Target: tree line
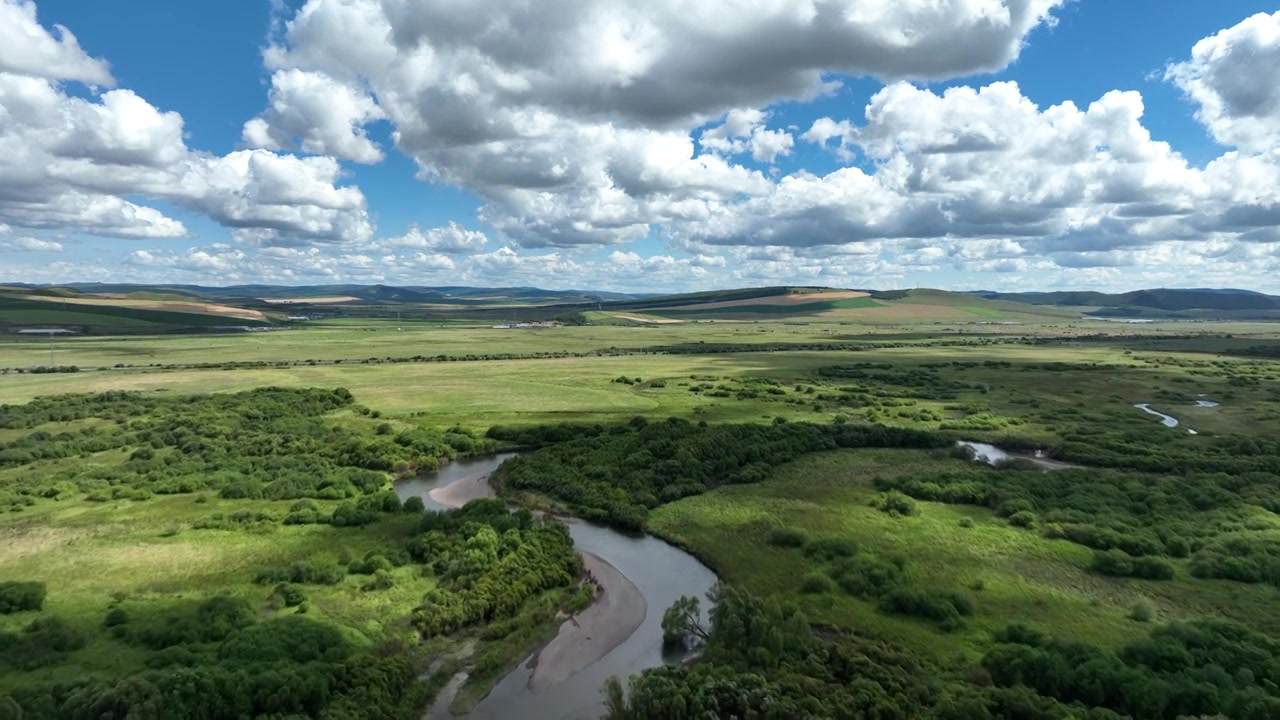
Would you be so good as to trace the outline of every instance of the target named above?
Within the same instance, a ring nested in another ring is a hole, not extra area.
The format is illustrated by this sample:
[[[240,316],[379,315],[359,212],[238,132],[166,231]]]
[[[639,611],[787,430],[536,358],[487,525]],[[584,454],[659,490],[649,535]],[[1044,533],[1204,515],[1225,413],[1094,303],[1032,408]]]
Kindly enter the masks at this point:
[[[973,464],[922,477],[909,475],[874,479],[877,489],[901,492],[916,499],[987,507],[1014,525],[1097,550],[1090,569],[1102,575],[1166,580],[1175,576],[1175,560],[1189,559],[1188,572],[1195,576],[1280,585],[1280,537],[1263,514],[1276,511],[1280,496],[1280,475],[1258,472],[1237,475],[1193,473],[1165,475],[1079,468],[1048,472],[1027,463],[1015,462],[996,468]]]
[[[532,493],[552,498],[583,518],[632,530],[643,528],[649,509],[726,484],[758,482],[768,476],[773,468],[809,453],[838,448],[877,447],[939,448],[951,442],[937,433],[878,425],[823,425],[804,423],[711,425],[675,418],[653,423],[637,418],[622,426],[562,426],[523,428],[494,427],[488,432],[491,438],[542,449],[504,463],[490,478],[496,487],[505,493]]]

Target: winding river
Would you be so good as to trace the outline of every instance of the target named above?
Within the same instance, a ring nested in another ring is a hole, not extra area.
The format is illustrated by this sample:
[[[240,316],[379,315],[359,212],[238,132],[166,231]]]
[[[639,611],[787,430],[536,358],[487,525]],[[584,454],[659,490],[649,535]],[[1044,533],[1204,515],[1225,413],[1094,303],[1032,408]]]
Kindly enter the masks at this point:
[[[1134,404],[1134,407],[1146,413],[1159,417],[1165,427],[1173,428],[1180,426],[1180,421],[1176,418],[1154,409],[1147,403]],[[1199,399],[1195,401],[1195,407],[1206,409],[1216,408],[1220,406],[1218,402],[1205,399]],[[1197,431],[1188,428],[1187,432],[1192,435],[1198,435]]]
[[[1080,467],[1071,464],[1048,459],[1042,456],[1038,451],[1033,455],[1023,454],[1010,452],[991,444],[972,441],[957,441],[956,445],[968,448],[973,451],[973,460],[987,464],[992,465],[1011,460],[1026,460],[1031,462],[1045,470],[1060,470]]]
[[[1149,404],[1143,403],[1139,404],[1135,404],[1134,407],[1147,413],[1161,418],[1163,425],[1171,428],[1176,427],[1180,424],[1178,419],[1151,408]]]
[[[579,520],[567,519],[568,528],[578,550],[595,556],[623,575],[643,598],[644,617],[634,631],[596,660],[542,688],[537,693],[530,688],[536,653],[497,683],[488,695],[466,717],[470,720],[494,720],[517,717],[544,720],[576,720],[580,718],[597,718],[604,712],[602,686],[611,675],[623,679],[635,673],[663,664],[661,620],[663,612],[680,596],[693,595],[703,599],[716,580],[714,573],[694,557],[652,536],[626,534]],[[489,474],[515,453],[447,463],[436,473],[397,484],[396,491],[401,498],[421,496],[429,509],[446,509],[430,497],[431,491],[459,482],[470,483],[486,482]],[[438,707],[431,715],[432,720],[449,716]]]

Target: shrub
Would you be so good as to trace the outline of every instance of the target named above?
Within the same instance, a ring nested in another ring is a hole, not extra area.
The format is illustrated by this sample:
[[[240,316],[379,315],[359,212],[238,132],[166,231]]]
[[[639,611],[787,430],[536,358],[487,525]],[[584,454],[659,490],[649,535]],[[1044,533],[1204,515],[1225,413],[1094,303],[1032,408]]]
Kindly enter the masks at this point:
[[[271,597],[285,607],[295,607],[300,605],[307,600],[304,590],[296,585],[286,583],[281,583],[274,588]]]
[[[106,615],[103,621],[103,626],[109,628],[123,625],[128,622],[128,614],[121,608],[116,607],[109,611]]]
[[[959,522],[959,527],[964,528],[972,528],[975,524],[972,518],[968,517],[962,517]]]
[[[283,568],[271,568],[260,571],[254,581],[259,584],[284,583],[327,585],[338,584],[346,574],[342,569],[336,566],[315,561],[309,562],[300,561]]]
[[[421,513],[425,512],[425,504],[422,498],[418,496],[411,496],[404,501],[402,508],[403,511],[407,513]]]
[[[798,529],[786,527],[779,527],[771,530],[767,537],[768,544],[778,547],[798,548],[804,546],[808,539],[806,534],[802,531]]]
[[[806,542],[803,548],[804,556],[820,561],[826,561],[841,558],[853,557],[857,551],[856,543],[852,540],[847,538],[830,536],[811,539]]]
[[[802,579],[800,587],[801,592],[807,594],[822,594],[832,592],[835,588],[834,582],[826,575],[815,573],[809,573]]]
[[[1037,519],[1035,513],[1030,511],[1020,511],[1008,517],[1009,524],[1016,527],[1025,528],[1030,528],[1034,526]]]
[[[1019,623],[1015,623],[1007,626],[994,634],[994,642],[1026,645],[1036,647],[1046,645],[1050,639],[1046,633]]]
[[[867,554],[863,554],[855,557],[841,559],[835,562],[829,573],[842,590],[856,597],[875,598],[889,591],[897,585],[901,576],[904,563],[887,561],[879,557]]]
[[[1138,622],[1149,622],[1153,617],[1153,610],[1147,603],[1139,603],[1132,607],[1129,614],[1129,618]]]
[[[0,614],[9,614],[24,611],[37,611],[42,609],[46,596],[46,587],[44,583],[35,582],[6,581],[0,583]]]
[[[394,586],[394,579],[386,569],[378,569],[373,575],[372,579],[361,586],[361,591],[377,591],[389,589]]]
[[[338,629],[316,621],[294,615],[273,619],[241,631],[224,643],[218,650],[219,657],[228,661],[270,663],[287,660],[298,663],[318,661],[338,662],[351,654],[351,649]]]
[[[86,646],[86,637],[55,617],[40,617],[24,627],[21,633],[15,633],[0,631],[0,669],[11,667],[21,670],[28,671],[62,663],[67,654]]]
[[[1153,580],[1168,580],[1174,578],[1175,570],[1172,564],[1164,559],[1153,557],[1132,557],[1120,550],[1095,551],[1089,570],[1100,575],[1115,577],[1130,577]]]
[[[381,554],[375,551],[371,551],[361,560],[351,563],[348,567],[349,572],[355,574],[372,575],[379,571],[388,571],[393,568],[393,564],[385,557]]]
[[[972,602],[968,603],[966,607],[967,613],[963,612],[956,604],[962,596],[951,594],[933,593],[917,588],[899,586],[891,590],[881,597],[878,607],[884,612],[898,614],[910,615],[940,622],[951,621],[952,627],[956,627],[960,615],[972,613]]]
[[[916,505],[907,495],[892,490],[879,496],[873,500],[872,505],[882,512],[895,516],[909,516],[914,514],[916,510]]]

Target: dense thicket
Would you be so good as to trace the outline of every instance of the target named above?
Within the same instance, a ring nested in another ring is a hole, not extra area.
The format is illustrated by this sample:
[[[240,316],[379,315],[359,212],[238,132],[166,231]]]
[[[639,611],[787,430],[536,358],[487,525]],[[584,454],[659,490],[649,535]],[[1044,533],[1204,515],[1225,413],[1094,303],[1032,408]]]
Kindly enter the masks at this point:
[[[376,651],[354,652],[334,629],[312,620],[295,617],[258,624],[229,639],[223,646],[229,654],[224,657],[199,656],[194,663],[147,670],[116,681],[88,678],[61,683],[46,683],[20,687],[11,694],[12,704],[25,713],[16,717],[47,718],[89,718],[115,720],[130,718],[163,718],[167,720],[239,720],[247,717],[348,719],[416,717],[415,709],[422,704],[419,670],[411,658],[400,654]],[[0,696],[0,711],[6,706]]]
[[[614,682],[605,688],[609,699],[608,720],[669,720],[679,718],[801,719],[808,718],[919,718],[939,701],[939,685],[931,676],[934,671],[907,653],[880,642],[837,631],[815,632],[797,609],[762,600],[730,588],[720,587],[713,591],[710,627],[701,657],[694,663],[660,667],[633,677],[627,694]]]
[[[1146,719],[1223,716],[1245,720],[1264,720],[1280,717],[1280,644],[1263,635],[1229,622],[1206,620],[1166,626],[1115,653],[1079,643],[1060,642],[1018,626],[1005,631],[996,639],[1002,642],[986,654],[981,663],[998,687],[1026,686],[1046,697],[1091,708],[1104,708],[1133,718]]]
[[[414,564],[413,574],[435,575],[437,584],[414,613],[403,607],[385,623],[398,637],[411,621],[423,635],[443,635],[497,620],[509,626],[533,613],[547,616],[584,592],[575,587],[582,565],[563,524],[508,511],[502,502],[478,502],[452,513],[423,513],[423,500],[403,504],[387,487],[392,475],[435,466],[437,458],[485,452],[498,444],[457,427],[440,431],[363,423],[330,414],[344,409],[367,415],[346,391],[266,389],[237,394],[186,397],[125,393],[46,398],[25,406],[0,406],[0,427],[32,431],[0,447],[0,466],[30,466],[31,473],[6,473],[13,484],[0,488],[4,507],[73,499],[89,502],[123,496],[142,502],[159,493],[199,492],[192,505],[199,507],[217,494],[220,510],[190,524],[193,530],[279,531],[279,524],[329,524],[336,529],[391,522],[365,532],[381,544],[353,563],[345,551],[310,555],[313,547],[245,568],[236,585],[252,580],[262,587],[251,596],[205,595],[194,585],[173,593],[118,593],[96,628],[49,615],[15,621],[0,633],[0,673],[64,666],[60,678],[86,647],[105,656],[118,651],[129,665],[66,682],[23,684],[0,696],[0,717],[61,718],[399,718],[418,717],[424,704],[421,648],[396,639],[374,648],[352,643],[360,634],[338,624],[344,613],[333,612],[335,592],[321,586],[342,585],[338,593],[386,591],[407,575],[395,569]],[[38,612],[44,607],[44,584],[6,579],[0,586],[0,612]],[[108,462],[56,462],[113,450]],[[500,647],[483,655],[489,663],[506,663]],[[49,430],[50,424],[78,423],[71,431]],[[260,499],[294,501],[264,507]],[[421,528],[403,516],[421,514]],[[564,593],[539,597],[554,588]]]
[[[1151,475],[1106,470],[1070,469],[1047,473],[1038,468],[1015,465],[998,469],[975,465],[919,478],[908,475],[875,479],[878,489],[899,491],[917,499],[989,507],[1016,525],[1032,528],[1051,538],[1062,538],[1100,551],[1091,566],[1095,573],[1163,580],[1174,576],[1174,566],[1158,557],[1191,558],[1190,573],[1202,578],[1224,578],[1247,582],[1280,584],[1280,529],[1271,518],[1280,492],[1280,475],[1256,472],[1237,475],[1215,474]]]
[[[427,594],[421,607],[414,613],[413,624],[426,636],[445,634],[476,624],[513,617],[529,598],[549,589],[570,586],[582,571],[581,558],[574,550],[567,528],[557,521],[536,519],[526,509],[510,513],[501,500],[475,500],[459,510],[443,514],[424,514],[420,534],[408,545],[409,554],[437,577],[441,583]]]
[[[236,719],[248,717],[395,718],[417,717],[422,705],[421,667],[404,647],[361,649],[352,645],[340,627],[306,616],[305,593],[297,584],[342,582],[349,571],[372,574],[363,589],[389,580],[393,562],[373,550],[349,568],[304,561],[258,573],[259,583],[274,584],[264,609],[242,597],[220,596],[158,610],[111,609],[101,623],[112,639],[147,651],[146,670],[114,680],[92,678],[66,683],[28,685],[12,691],[10,702],[0,695],[0,718],[8,702],[22,709],[25,717],[162,718]],[[565,526],[550,519],[536,519],[527,511],[510,513],[502,501],[476,501],[457,511],[423,514],[418,530],[402,549],[391,552],[397,563],[417,562],[440,581],[410,618],[416,628],[426,636],[448,634],[477,624],[512,618],[534,597],[550,589],[572,586],[583,569]],[[28,670],[59,664],[86,643],[86,637],[53,618],[39,617],[19,632],[0,632],[0,669]],[[298,609],[274,616],[269,611],[281,607]]]
[[[264,388],[236,394],[183,397],[121,392],[41,398],[23,406],[0,405],[0,428],[24,429],[88,419],[108,420],[63,432],[40,430],[0,445],[0,467],[81,456],[116,449],[130,449],[128,461],[112,467],[74,464],[32,475],[19,484],[0,488],[0,509],[21,508],[43,498],[86,497],[93,502],[120,498],[145,499],[148,495],[213,491],[225,499],[353,499],[383,491],[390,473],[405,474],[436,467],[439,458],[491,451],[496,444],[458,427],[441,432],[420,428],[366,435],[326,419],[326,413],[353,406],[353,398],[347,390]],[[369,521],[369,514],[343,510],[354,525]]]
[[[1280,717],[1280,644],[1238,625],[1219,621],[1201,621],[1164,626],[1115,652],[1079,643],[1065,643],[1027,627],[1015,624],[996,634],[996,643],[977,666],[954,675],[891,645],[833,629],[814,630],[797,610],[722,587],[713,590],[710,629],[697,626],[688,635],[706,640],[701,657],[690,663],[653,669],[632,678],[627,693],[616,681],[606,684],[607,720],[666,720],[679,718],[730,717],[751,720],[794,718],[847,718],[969,720],[1020,718],[1039,720],[1172,720],[1196,717],[1225,717],[1258,720]],[[693,598],[684,598],[667,614],[695,625],[700,622]]]
[[[626,426],[569,428],[493,429],[491,437],[544,448],[536,452],[507,461],[492,477],[499,489],[511,492],[530,492],[554,498],[584,518],[630,529],[640,529],[650,508],[726,484],[756,482],[766,478],[773,468],[808,453],[838,448],[875,447],[938,448],[950,442],[936,433],[877,425],[818,425],[805,423],[709,425],[675,418],[651,423],[638,419]]]

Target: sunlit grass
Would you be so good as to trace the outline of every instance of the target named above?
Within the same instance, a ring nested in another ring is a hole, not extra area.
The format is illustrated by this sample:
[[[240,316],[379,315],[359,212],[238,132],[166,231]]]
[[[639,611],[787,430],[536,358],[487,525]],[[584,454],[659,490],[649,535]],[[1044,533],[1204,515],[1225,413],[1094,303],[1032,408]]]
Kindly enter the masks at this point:
[[[1142,636],[1148,629],[1126,618],[1130,609],[1139,602],[1151,603],[1163,621],[1221,614],[1269,631],[1278,629],[1264,608],[1277,599],[1275,589],[1193,579],[1185,575],[1166,583],[1100,578],[1085,571],[1092,551],[1065,541],[1045,539],[1035,532],[1012,527],[983,508],[919,502],[915,515],[894,517],[870,507],[873,478],[906,475],[926,477],[959,460],[934,458],[922,451],[861,450],[833,452],[804,458],[780,468],[770,480],[759,484],[726,487],[659,508],[652,513],[649,525],[659,534],[695,551],[727,580],[764,595],[798,602],[811,620],[878,633],[948,663],[962,656],[972,659],[990,644],[990,632],[1016,621],[1047,628],[1062,637],[1113,647]],[[906,557],[909,577],[923,588],[964,591],[975,600],[976,612],[961,632],[942,633],[928,623],[881,614],[870,603],[841,594],[805,595],[798,591],[803,576],[822,569],[796,550],[773,547],[765,541],[769,530],[778,527],[799,528],[809,535],[852,538],[860,547],[887,557]],[[960,526],[965,517],[972,527]]]

